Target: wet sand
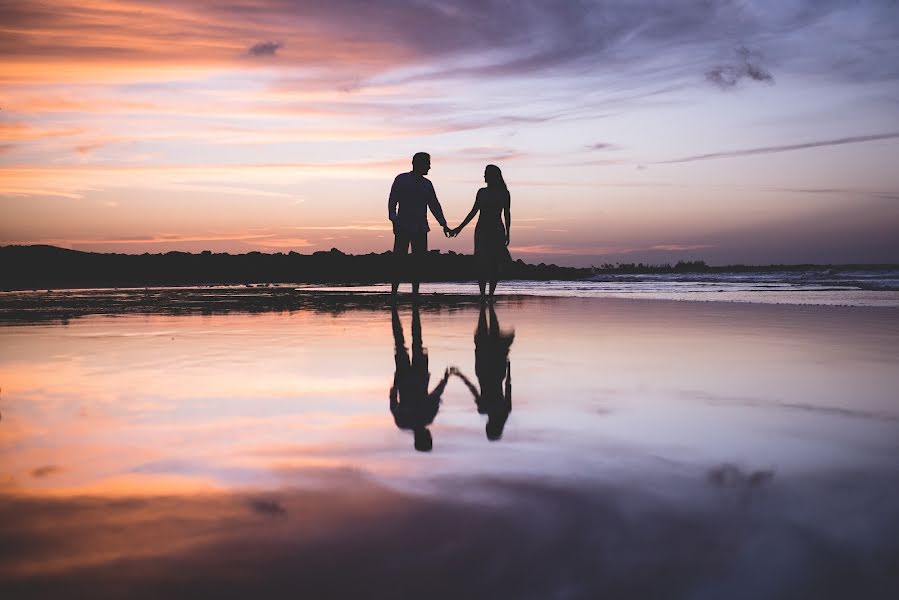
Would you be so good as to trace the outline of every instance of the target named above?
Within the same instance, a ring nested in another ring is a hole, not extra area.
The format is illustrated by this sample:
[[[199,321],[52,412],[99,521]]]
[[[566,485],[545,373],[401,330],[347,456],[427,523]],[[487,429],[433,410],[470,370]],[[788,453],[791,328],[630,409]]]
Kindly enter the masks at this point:
[[[134,306],[67,304],[67,313],[46,309],[4,321],[0,334],[0,583],[4,597],[67,595],[78,597],[243,596],[497,598],[893,598],[899,591],[899,399],[899,310],[886,308],[789,306],[572,298],[502,297],[495,308],[500,331],[514,339],[495,361],[489,343],[475,340],[481,312],[470,296],[427,298],[417,312],[403,302],[394,318],[382,295],[320,295],[303,305],[242,304],[233,297],[223,310]],[[479,401],[459,376],[451,374],[429,429],[433,450],[419,453],[390,396],[406,369],[398,344],[415,360],[416,330],[427,353],[427,392],[434,390],[447,369],[456,368],[484,396],[509,393],[509,405]],[[501,439],[491,441],[485,430],[490,419],[503,421]],[[499,389],[490,381],[508,358]]]

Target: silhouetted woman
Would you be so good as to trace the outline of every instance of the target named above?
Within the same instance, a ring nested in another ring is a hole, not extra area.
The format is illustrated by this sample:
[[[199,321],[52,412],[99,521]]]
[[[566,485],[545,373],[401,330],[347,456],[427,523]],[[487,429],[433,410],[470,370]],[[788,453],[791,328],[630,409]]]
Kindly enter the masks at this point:
[[[500,169],[495,165],[486,165],[484,176],[487,187],[481,188],[477,193],[473,207],[462,223],[450,233],[455,236],[480,212],[474,235],[474,252],[479,268],[479,281],[481,300],[485,299],[486,281],[490,281],[489,298],[493,299],[498,280],[501,265],[511,260],[508,247],[510,240],[510,195]],[[505,226],[501,219],[505,216]]]
[[[505,424],[512,409],[511,396],[511,372],[509,352],[515,336],[514,332],[505,333],[501,331],[494,309],[491,305],[489,324],[486,314],[486,307],[482,304],[477,329],[475,333],[475,365],[480,391],[475,387],[462,372],[455,368],[450,370],[451,374],[458,375],[474,396],[478,413],[487,415],[486,433],[488,440],[495,441],[501,438]]]

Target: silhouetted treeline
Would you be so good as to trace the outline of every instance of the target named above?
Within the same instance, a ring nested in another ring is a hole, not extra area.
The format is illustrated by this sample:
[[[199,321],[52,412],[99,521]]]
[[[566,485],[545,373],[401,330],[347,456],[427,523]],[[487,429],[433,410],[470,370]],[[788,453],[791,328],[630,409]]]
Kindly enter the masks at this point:
[[[82,252],[44,245],[0,247],[0,290],[95,287],[135,287],[177,285],[283,283],[377,283],[389,281],[395,264],[391,253],[348,255],[336,249],[311,254],[250,252],[246,254],[169,252],[164,254],[122,254]],[[834,271],[853,270],[896,269],[897,265],[779,265],[757,266],[746,265],[710,266],[703,261],[679,262],[675,264],[609,263],[590,268],[572,268],[545,264],[531,265],[518,260],[504,266],[503,278],[525,280],[575,280],[597,275],[687,273],[777,272],[830,269]],[[424,281],[462,281],[477,279],[477,268],[473,256],[433,250],[429,255]]]
[[[95,287],[129,287],[212,284],[303,283],[374,283],[390,281],[395,263],[390,252],[380,254],[348,255],[336,249],[306,255],[293,252],[271,254],[252,252],[246,254],[169,252],[164,254],[115,254],[81,252],[45,245],[0,247],[0,289],[28,289]],[[424,281],[456,281],[475,279],[477,272],[473,256],[435,251],[429,253]],[[519,260],[505,266],[504,278],[527,280],[576,279],[591,276],[591,269],[580,269],[541,264],[530,265]]]

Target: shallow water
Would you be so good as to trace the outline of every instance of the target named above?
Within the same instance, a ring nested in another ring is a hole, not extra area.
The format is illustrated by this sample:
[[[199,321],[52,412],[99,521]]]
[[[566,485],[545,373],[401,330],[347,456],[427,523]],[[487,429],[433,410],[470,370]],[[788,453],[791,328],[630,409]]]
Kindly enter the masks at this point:
[[[853,284],[837,283],[805,282],[778,277],[763,278],[755,277],[708,277],[660,275],[619,276],[586,280],[560,281],[502,281],[495,293],[501,296],[524,296],[658,300],[835,306],[858,306],[899,308],[899,290],[894,287],[882,287],[868,288]],[[446,295],[477,295],[479,291],[476,283],[426,283],[422,288],[425,292]],[[302,286],[297,290],[362,293],[390,293],[389,284],[346,286]]]
[[[494,314],[506,346],[490,337],[474,339],[483,313],[475,303],[400,309],[323,306],[291,311],[208,315],[97,315],[60,322],[0,326],[0,586],[13,595],[68,593],[75,596],[251,595],[406,597],[645,598],[896,597],[899,548],[899,312],[891,308],[831,307],[532,297],[500,300]],[[416,422],[429,431],[433,450],[416,452],[414,432],[397,426]],[[424,385],[432,393],[447,369],[453,369],[439,403],[416,396]],[[422,374],[415,313],[428,362]],[[487,439],[490,420],[501,429],[501,440]],[[414,364],[405,366],[403,346]]]

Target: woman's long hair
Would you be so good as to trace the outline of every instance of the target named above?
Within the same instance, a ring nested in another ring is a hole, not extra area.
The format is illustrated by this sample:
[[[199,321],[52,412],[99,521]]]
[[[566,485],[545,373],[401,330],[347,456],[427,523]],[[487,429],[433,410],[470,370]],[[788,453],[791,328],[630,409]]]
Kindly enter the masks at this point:
[[[485,168],[485,176],[488,187],[499,187],[502,191],[508,192],[507,186],[503,178],[502,173],[499,167],[489,163]]]

